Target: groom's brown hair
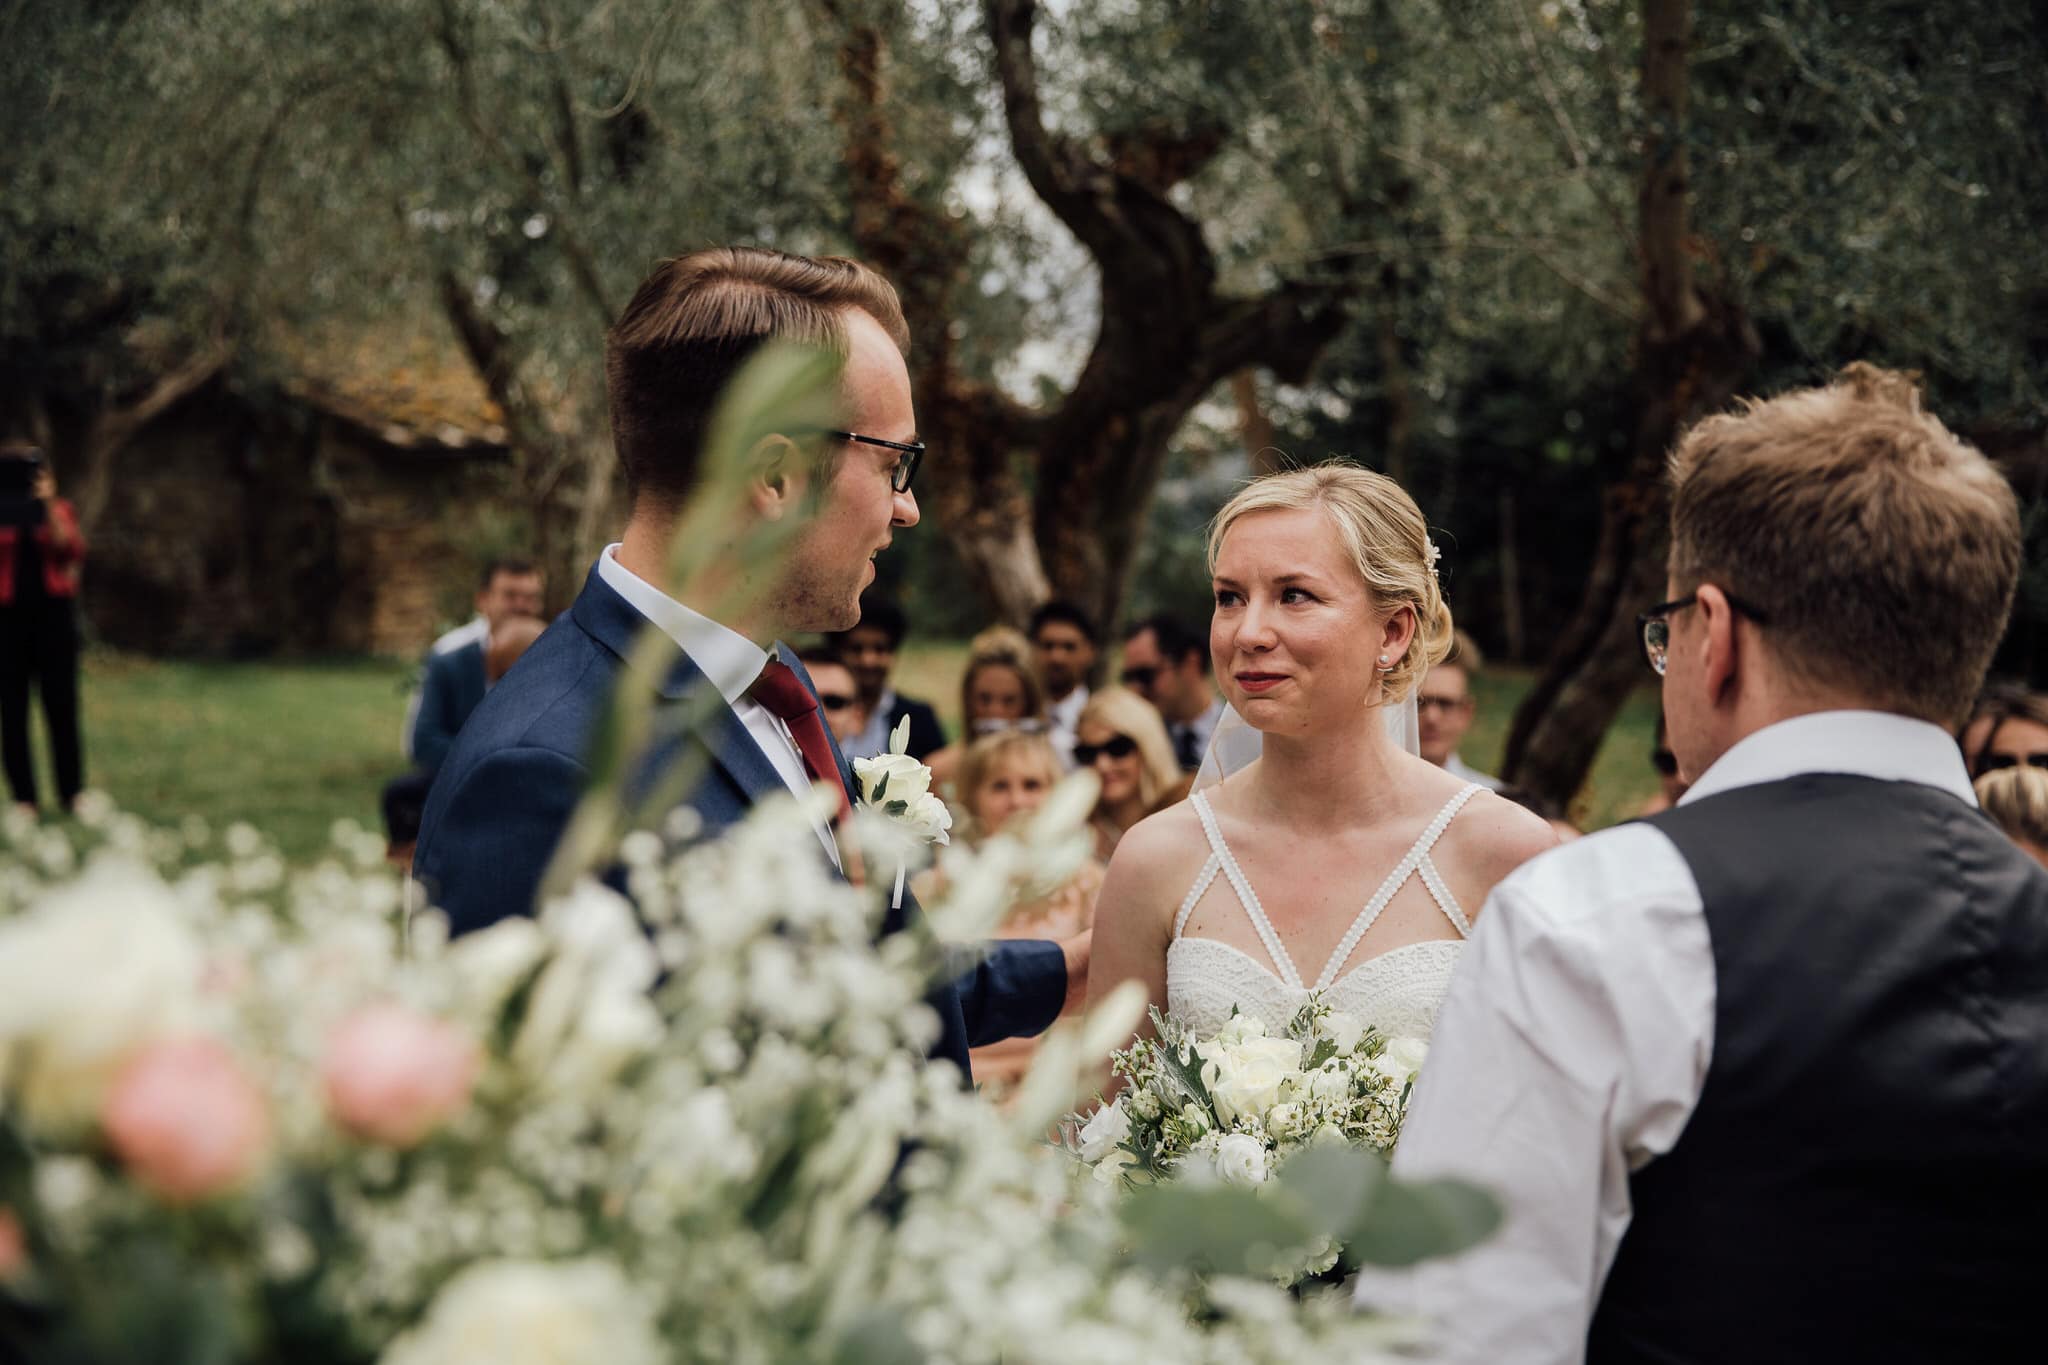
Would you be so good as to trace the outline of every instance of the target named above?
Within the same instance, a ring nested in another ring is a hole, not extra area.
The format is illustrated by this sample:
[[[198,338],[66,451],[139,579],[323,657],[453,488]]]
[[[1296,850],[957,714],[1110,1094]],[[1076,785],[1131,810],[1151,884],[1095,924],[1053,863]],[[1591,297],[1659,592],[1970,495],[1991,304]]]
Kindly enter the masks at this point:
[[[903,351],[908,349],[908,328],[894,287],[869,267],[843,257],[807,257],[761,248],[736,246],[707,249],[665,261],[643,281],[606,336],[606,380],[613,438],[635,505],[678,506],[693,492],[710,419],[721,394],[748,359],[771,339],[799,342],[847,354],[844,312],[855,308],[872,316]]]
[[[2020,569],[2022,540],[2016,495],[1992,463],[1923,408],[1917,378],[1858,361],[1828,385],[1746,402],[1739,411],[1707,418],[1681,437],[1670,462],[1674,490],[1670,576],[1680,594],[1709,582],[1761,608],[1772,655],[1794,681],[1847,692],[1898,712],[1952,726],[1967,711],[2005,628]]]

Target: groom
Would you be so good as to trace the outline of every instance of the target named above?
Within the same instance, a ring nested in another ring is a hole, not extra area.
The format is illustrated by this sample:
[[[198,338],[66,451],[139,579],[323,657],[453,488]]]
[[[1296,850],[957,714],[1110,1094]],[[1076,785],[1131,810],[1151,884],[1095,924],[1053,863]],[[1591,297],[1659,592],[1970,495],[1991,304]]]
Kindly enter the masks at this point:
[[[1467,1177],[1502,1195],[1508,1222],[1494,1242],[1416,1276],[1414,1304],[1443,1327],[1449,1359],[1467,1362],[2011,1361],[2040,1359],[2040,1334],[2026,1308],[2048,1271],[2048,879],[1980,814],[1949,727],[1966,708],[2003,631],[2021,560],[2014,494],[1989,462],[1924,411],[1912,380],[1859,363],[1826,388],[1796,392],[1700,423],[1676,448],[1668,599],[1642,616],[1641,644],[1661,683],[1671,745],[1693,786],[1673,811],[1569,844],[1514,873],[1491,896],[1445,1002],[1394,1166],[1401,1175]]]
[[[815,690],[794,655],[774,642],[791,634],[847,630],[859,621],[859,594],[873,579],[872,559],[920,517],[910,485],[920,453],[904,355],[909,333],[893,287],[855,262],[735,247],[703,251],[664,263],[639,288],[607,336],[606,373],[614,441],[628,481],[632,509],[621,542],[605,548],[577,600],[489,694],[464,729],[436,780],[423,819],[414,869],[459,934],[532,911],[551,854],[591,777],[588,761],[595,726],[637,636],[650,625],[673,641],[676,653],[661,694],[666,704],[701,700],[709,709],[674,761],[702,761],[703,775],[686,799],[711,834],[744,818],[755,801],[824,783],[851,791],[851,773],[820,717]],[[789,436],[768,437],[746,453],[743,490],[720,517],[724,539],[687,603],[672,595],[665,568],[677,519],[700,485],[697,461],[717,401],[747,360],[773,339],[825,347],[840,356],[843,426],[820,459]],[[981,965],[929,997],[942,1029],[932,1053],[968,1070],[968,1048],[1041,1031],[1085,988],[1086,938],[1065,944],[1014,942],[995,945]],[[774,565],[745,566],[738,549],[768,522],[793,527]],[[840,861],[832,825],[819,822],[816,845],[791,853]],[[915,904],[891,912],[884,933],[902,929]]]

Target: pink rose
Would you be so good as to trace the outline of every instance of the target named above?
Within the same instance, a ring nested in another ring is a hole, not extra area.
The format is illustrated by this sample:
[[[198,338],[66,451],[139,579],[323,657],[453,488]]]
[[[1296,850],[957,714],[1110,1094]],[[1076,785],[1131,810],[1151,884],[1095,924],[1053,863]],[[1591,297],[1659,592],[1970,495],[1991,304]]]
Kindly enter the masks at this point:
[[[18,1218],[11,1208],[0,1204],[0,1283],[16,1279],[27,1267],[28,1259],[25,1232]]]
[[[476,1045],[452,1025],[396,1004],[386,1003],[360,1008],[341,1022],[330,1035],[321,1070],[330,1114],[341,1127],[361,1137],[403,1148],[411,1146],[466,1106],[480,1061]]]
[[[190,1038],[150,1044],[124,1066],[104,1101],[100,1124],[111,1146],[139,1182],[174,1203],[194,1202],[235,1187],[253,1171],[268,1140],[269,1124],[263,1099],[225,1046],[211,1039]]]

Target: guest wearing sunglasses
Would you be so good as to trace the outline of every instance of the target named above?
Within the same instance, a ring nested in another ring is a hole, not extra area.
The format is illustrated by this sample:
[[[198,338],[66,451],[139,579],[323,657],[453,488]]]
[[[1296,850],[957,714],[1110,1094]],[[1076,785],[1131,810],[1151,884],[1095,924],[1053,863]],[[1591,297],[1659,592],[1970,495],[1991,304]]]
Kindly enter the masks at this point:
[[[1972,777],[2014,766],[2048,767],[2048,698],[2012,681],[1989,684],[1980,694],[1961,733],[1959,741]]]
[[[968,660],[962,675],[960,707],[961,739],[926,758],[935,786],[943,792],[950,788],[967,747],[982,736],[1012,729],[1038,733],[1047,733],[1043,694],[1033,662],[1033,648],[1024,635],[1010,627],[996,626],[983,631],[970,642]]]
[[[1102,786],[1092,821],[1098,857],[1106,863],[1124,832],[1146,816],[1186,798],[1192,779],[1180,770],[1166,727],[1157,710],[1132,690],[1117,685],[1093,694],[1076,721],[1075,765],[1093,770]]]
[[[1198,633],[1176,617],[1161,614],[1136,623],[1125,636],[1120,681],[1156,707],[1167,725],[1180,768],[1190,773],[1198,769],[1225,708],[1211,677],[1211,661],[1206,633]]]
[[[828,727],[833,737],[843,748],[864,731],[868,716],[853,674],[837,652],[827,647],[814,647],[800,652],[799,656],[810,676]]]

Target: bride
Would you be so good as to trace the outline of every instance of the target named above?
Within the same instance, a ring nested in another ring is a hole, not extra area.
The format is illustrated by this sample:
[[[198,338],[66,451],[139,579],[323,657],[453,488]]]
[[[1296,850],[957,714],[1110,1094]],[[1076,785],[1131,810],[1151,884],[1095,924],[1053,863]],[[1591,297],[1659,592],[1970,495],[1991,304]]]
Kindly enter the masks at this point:
[[[1214,590],[1210,651],[1226,699],[1262,741],[1258,761],[1131,828],[1118,846],[1101,889],[1089,985],[1092,1005],[1127,979],[1142,983],[1151,999],[1209,1037],[1238,1009],[1281,1033],[1312,991],[1388,1035],[1427,1038],[1472,917],[1496,882],[1556,839],[1544,820],[1399,748],[1382,722],[1383,708],[1403,703],[1449,647],[1453,626],[1436,578],[1425,518],[1391,479],[1356,467],[1329,465],[1263,477],[1239,493],[1215,519],[1208,542]]]

